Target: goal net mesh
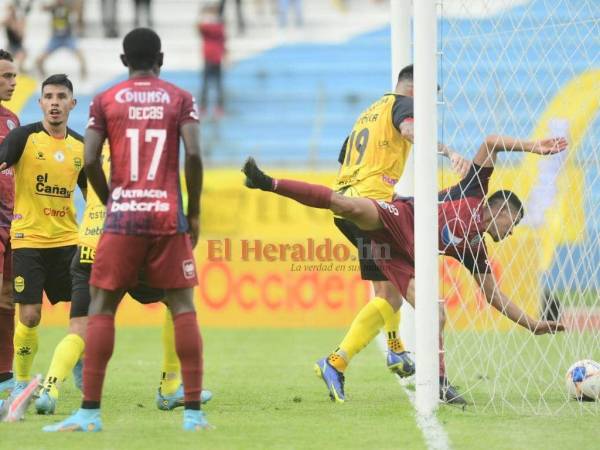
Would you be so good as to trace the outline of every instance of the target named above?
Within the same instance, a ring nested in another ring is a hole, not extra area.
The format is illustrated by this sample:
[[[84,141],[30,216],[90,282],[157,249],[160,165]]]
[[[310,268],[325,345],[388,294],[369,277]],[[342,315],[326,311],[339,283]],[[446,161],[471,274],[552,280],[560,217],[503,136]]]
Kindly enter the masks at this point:
[[[456,260],[440,257],[441,293],[447,315],[445,331],[445,353],[448,378],[478,410],[494,413],[555,414],[565,411],[600,413],[600,402],[584,403],[569,399],[565,387],[565,374],[570,365],[581,359],[600,360],[600,107],[600,2],[596,0],[442,0],[439,5],[439,78],[441,87],[439,112],[439,140],[471,158],[487,134],[498,134],[530,139],[564,136],[570,141],[567,152],[546,157],[520,153],[500,153],[489,191],[508,189],[518,194],[525,206],[525,217],[510,237],[496,244],[486,235],[492,270],[502,292],[534,318],[560,319],[568,328],[564,334],[537,336],[508,320],[491,307],[469,273]],[[445,188],[458,180],[446,164],[440,172],[440,185]]]

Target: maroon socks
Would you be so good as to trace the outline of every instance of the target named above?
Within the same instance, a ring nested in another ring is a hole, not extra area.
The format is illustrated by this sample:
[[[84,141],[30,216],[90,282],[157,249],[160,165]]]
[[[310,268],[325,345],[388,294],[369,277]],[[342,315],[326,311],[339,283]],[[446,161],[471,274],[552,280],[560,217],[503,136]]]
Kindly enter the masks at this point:
[[[295,200],[307,206],[325,209],[329,209],[331,202],[331,198],[333,190],[325,186],[307,183],[301,181],[282,179],[275,179],[273,182],[273,192],[278,194]]]
[[[83,399],[82,408],[87,409],[99,409],[100,403],[107,364],[111,357],[114,349],[115,336],[114,315],[98,314],[89,317],[86,334],[86,338],[85,361],[83,371]]]
[[[173,317],[175,336],[175,345],[177,354],[181,364],[181,371],[184,388],[184,405],[186,409],[200,409],[200,398],[202,387],[203,366],[202,351],[202,339],[200,334],[195,311],[179,314]]]
[[[15,309],[8,309],[0,308],[0,376],[4,375],[8,380],[11,376],[14,353],[14,346],[13,342],[14,332],[14,323]]]

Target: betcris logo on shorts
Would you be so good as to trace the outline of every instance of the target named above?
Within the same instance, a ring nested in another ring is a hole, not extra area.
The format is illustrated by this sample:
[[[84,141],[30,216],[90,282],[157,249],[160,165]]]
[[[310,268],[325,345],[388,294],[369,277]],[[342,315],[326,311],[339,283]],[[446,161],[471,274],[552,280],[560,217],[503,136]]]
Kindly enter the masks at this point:
[[[168,197],[167,191],[156,189],[127,189],[117,186],[112,192],[111,196],[112,202],[109,210],[114,213],[119,212],[168,212],[170,209],[170,204],[165,201]]]

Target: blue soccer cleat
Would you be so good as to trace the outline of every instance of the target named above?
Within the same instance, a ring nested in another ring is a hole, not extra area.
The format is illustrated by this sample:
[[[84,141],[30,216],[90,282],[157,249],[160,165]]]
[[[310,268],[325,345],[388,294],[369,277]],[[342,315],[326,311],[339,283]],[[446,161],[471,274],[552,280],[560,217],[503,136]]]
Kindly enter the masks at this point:
[[[160,388],[158,389],[156,399],[156,404],[158,409],[166,411],[168,410],[172,410],[178,407],[184,406],[184,389],[182,383],[175,393],[171,395],[163,395]],[[211,400],[213,396],[212,392],[207,390],[201,390],[201,404],[205,404]]]
[[[15,380],[13,376],[11,378],[2,382],[0,382],[0,394],[4,393],[5,392],[11,392],[13,389],[15,384]]]
[[[212,429],[213,427],[209,424],[203,411],[199,410],[195,410],[185,409],[184,412],[184,416],[183,429],[186,431],[198,431]]]
[[[314,369],[317,376],[323,379],[329,391],[330,399],[338,403],[343,403],[345,400],[344,385],[345,380],[343,374],[336,369],[328,362],[328,358],[326,357],[320,360],[315,364]]]
[[[83,359],[79,359],[74,367],[72,371],[73,376],[73,380],[75,387],[81,391],[82,391],[83,383],[83,376],[82,372],[83,368]]]
[[[74,432],[78,431],[83,432],[98,432],[102,430],[102,423],[99,409],[79,409],[78,411],[66,419],[56,424],[46,426],[41,429],[45,432]]]
[[[387,354],[387,366],[390,371],[398,375],[399,377],[404,378],[411,376],[415,374],[415,365],[407,351],[397,353],[392,351],[393,350],[388,349]]]
[[[43,415],[50,415],[54,414],[56,406],[56,399],[50,396],[49,391],[44,388],[40,393],[34,404],[36,409],[37,413]]]

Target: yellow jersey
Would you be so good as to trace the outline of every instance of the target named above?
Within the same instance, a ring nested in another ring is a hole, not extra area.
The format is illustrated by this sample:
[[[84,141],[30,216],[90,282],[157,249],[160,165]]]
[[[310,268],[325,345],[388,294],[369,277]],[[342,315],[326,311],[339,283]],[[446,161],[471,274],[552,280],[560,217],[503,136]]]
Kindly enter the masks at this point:
[[[413,98],[394,94],[386,94],[361,113],[354,125],[345,143],[339,160],[341,166],[333,189],[350,197],[364,197],[380,200],[389,201],[393,198],[394,187],[401,176],[412,146],[411,142],[400,134],[400,124],[405,120],[413,120]]]
[[[101,201],[92,186],[90,185],[87,192],[86,205],[82,221],[79,228],[79,245],[90,249],[95,250],[102,232],[106,215],[106,206]],[[102,167],[106,176],[109,176],[110,170],[110,151],[107,145],[102,149]],[[89,259],[93,261],[95,255],[91,254]]]
[[[78,236],[74,198],[74,191],[77,183],[83,190],[87,185],[83,170],[83,137],[68,128],[64,139],[57,139],[47,133],[40,121],[14,129],[5,139],[0,147],[0,161],[6,162],[14,167],[15,186],[15,197],[13,219],[11,227],[11,244],[13,248],[50,248],[77,244]]]

